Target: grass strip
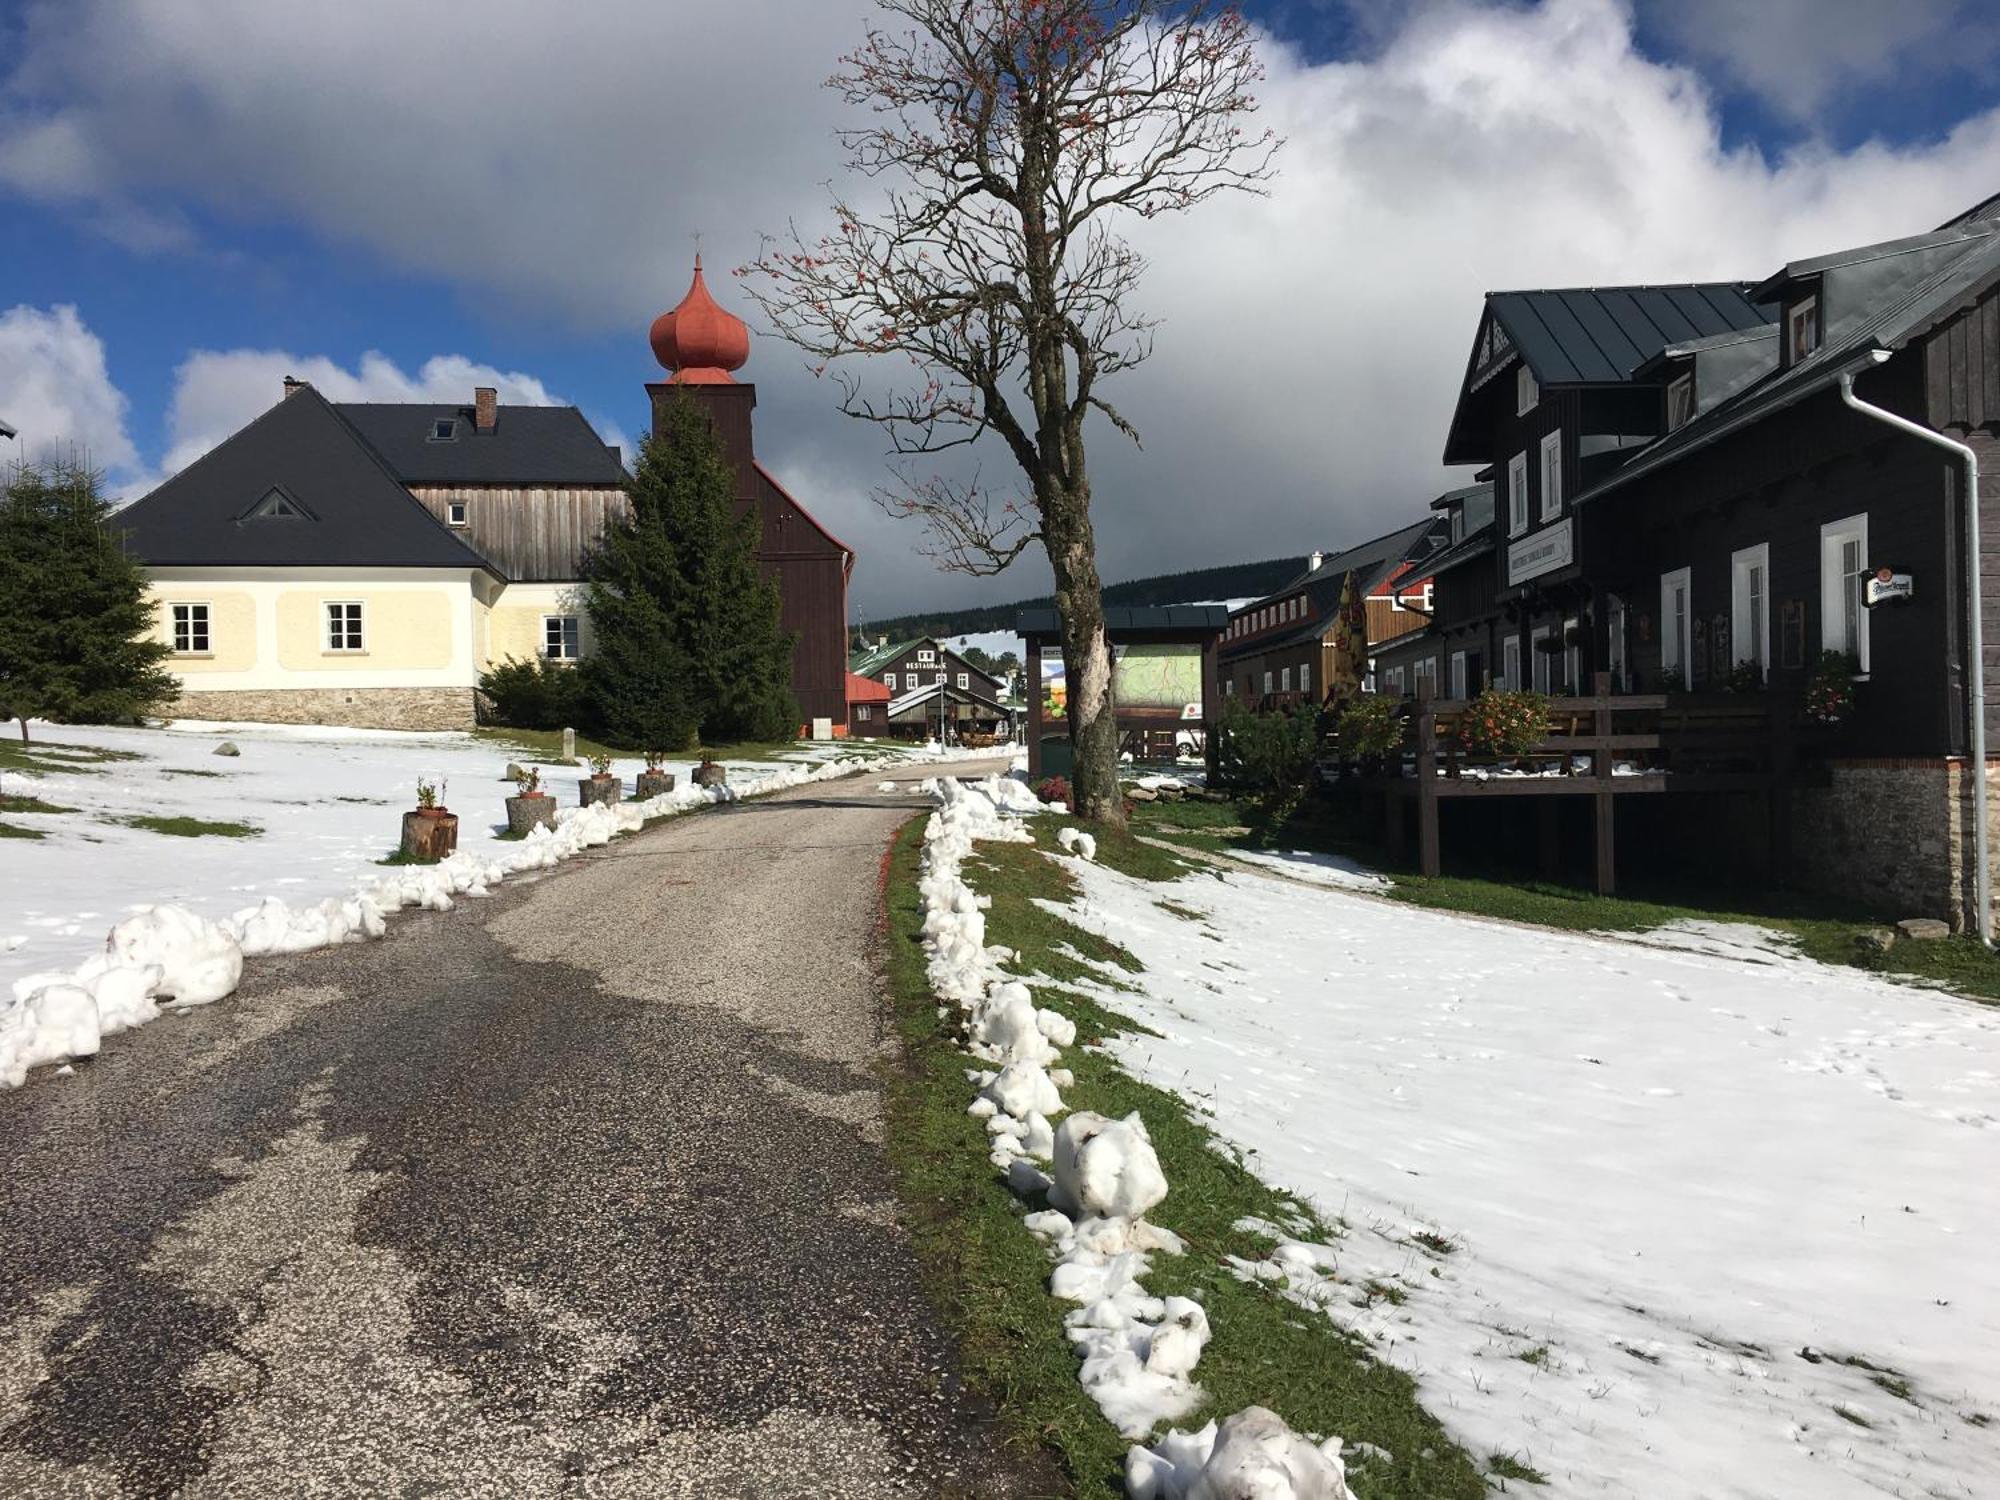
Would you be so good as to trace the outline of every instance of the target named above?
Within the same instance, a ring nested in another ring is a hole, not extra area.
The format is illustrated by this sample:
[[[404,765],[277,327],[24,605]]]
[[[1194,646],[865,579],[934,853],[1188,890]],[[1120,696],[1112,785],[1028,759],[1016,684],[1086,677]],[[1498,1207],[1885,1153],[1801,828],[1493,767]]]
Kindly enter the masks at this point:
[[[243,839],[261,836],[262,829],[255,825],[241,822],[213,821],[184,816],[139,815],[119,820],[127,825],[173,837],[203,837],[207,836]]]
[[[1477,1466],[1421,1407],[1409,1377],[1380,1363],[1326,1320],[1232,1274],[1224,1257],[1262,1258],[1272,1242],[1235,1224],[1248,1217],[1296,1224],[1304,1237],[1328,1238],[1334,1231],[1296,1200],[1262,1183],[1222,1150],[1179,1097],[1133,1079],[1093,1044],[1143,1028],[1061,983],[1143,971],[1137,959],[1041,906],[1073,901],[1077,886],[1052,850],[1058,819],[1035,819],[1036,845],[982,844],[965,877],[991,903],[986,936],[1020,953],[1015,967],[1058,982],[1035,985],[1037,1004],[1055,1007],[1078,1024],[1078,1042],[1063,1058],[1076,1080],[1064,1093],[1070,1108],[1119,1116],[1136,1111],[1146,1123],[1172,1190],[1150,1218],[1188,1240],[1186,1256],[1156,1256],[1146,1284],[1153,1295],[1190,1295],[1209,1311],[1214,1334],[1195,1374],[1208,1399],[1186,1426],[1257,1403],[1278,1411],[1297,1429],[1373,1443],[1392,1457],[1354,1465],[1350,1483],[1362,1497],[1479,1497],[1486,1488]],[[984,1127],[964,1112],[972,1096],[953,1015],[940,1017],[926,981],[916,880],[922,820],[906,827],[892,852],[887,893],[888,964],[905,1065],[889,1077],[889,1151],[904,1193],[927,1284],[963,1349],[968,1379],[995,1398],[1019,1440],[1043,1444],[1059,1458],[1078,1496],[1118,1496],[1126,1444],[1083,1392],[1061,1320],[1070,1308],[1047,1293],[1050,1260],[1019,1222],[1023,1206],[1002,1185],[990,1164]],[[1099,834],[1100,861],[1112,843]]]

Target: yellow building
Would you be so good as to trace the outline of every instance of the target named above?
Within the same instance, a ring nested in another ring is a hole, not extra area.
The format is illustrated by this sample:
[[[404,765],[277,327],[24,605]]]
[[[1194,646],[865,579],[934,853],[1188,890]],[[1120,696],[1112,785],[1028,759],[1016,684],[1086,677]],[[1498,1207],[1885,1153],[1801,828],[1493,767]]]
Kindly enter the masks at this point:
[[[119,515],[129,550],[147,565],[158,631],[183,690],[168,712],[182,717],[426,729],[471,727],[479,673],[507,659],[576,660],[591,647],[578,581],[584,549],[626,505],[623,463],[573,407],[499,407],[493,390],[479,389],[471,405],[330,404],[308,385],[287,381],[284,399],[222,444]]]

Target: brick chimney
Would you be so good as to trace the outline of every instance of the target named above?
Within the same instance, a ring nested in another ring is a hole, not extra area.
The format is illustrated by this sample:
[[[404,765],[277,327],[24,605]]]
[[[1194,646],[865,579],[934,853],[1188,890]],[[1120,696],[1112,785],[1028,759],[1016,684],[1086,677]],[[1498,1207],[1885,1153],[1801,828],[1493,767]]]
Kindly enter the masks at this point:
[[[283,397],[290,397],[299,390],[307,387],[309,383],[299,380],[292,376],[288,375],[283,378]]]
[[[486,433],[494,431],[497,424],[497,388],[481,386],[475,388],[474,417],[476,431]]]

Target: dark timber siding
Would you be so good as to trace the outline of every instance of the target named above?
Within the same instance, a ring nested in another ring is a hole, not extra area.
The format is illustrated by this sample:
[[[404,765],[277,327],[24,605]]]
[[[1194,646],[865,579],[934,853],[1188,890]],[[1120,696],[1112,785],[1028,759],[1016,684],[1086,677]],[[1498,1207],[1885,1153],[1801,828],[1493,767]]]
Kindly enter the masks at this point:
[[[1989,288],[1977,301],[1934,331],[1925,342],[1924,372],[1929,422],[1936,427],[1963,431],[2000,428],[2000,288]]]

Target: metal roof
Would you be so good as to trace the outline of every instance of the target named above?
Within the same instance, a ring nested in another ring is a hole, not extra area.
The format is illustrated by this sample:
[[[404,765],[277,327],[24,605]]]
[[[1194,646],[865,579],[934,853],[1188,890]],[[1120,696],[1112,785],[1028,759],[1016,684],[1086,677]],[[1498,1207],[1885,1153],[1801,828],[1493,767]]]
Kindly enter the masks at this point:
[[[406,484],[623,486],[628,480],[618,454],[606,445],[575,406],[500,405],[494,429],[477,432],[471,405],[395,403],[340,403],[336,408],[382,456]],[[443,441],[430,437],[436,423],[453,420],[455,436]]]
[[[1542,386],[1627,382],[1641,365],[1669,344],[1750,328],[1772,321],[1771,311],[1749,300],[1747,282],[1719,282],[1677,285],[1531,290],[1489,293],[1486,303]]]
[[[1974,290],[2000,276],[2000,222],[1973,219],[1944,235],[1925,235],[1894,243],[1902,248],[1887,254],[1881,245],[1813,261],[1830,280],[1823,283],[1826,326],[1821,346],[1789,369],[1776,370],[1638,452],[1631,460],[1579,494],[1576,503],[1584,503],[1837,382],[1841,374],[1864,368],[1873,349],[1898,349],[1958,306]]]
[[[929,643],[936,646],[932,637],[918,637],[866,648],[851,655],[848,671],[863,676],[870,676],[913,648]]]
[[[118,513],[114,524],[123,532],[128,553],[153,566],[292,566],[493,568],[421,504],[337,410],[308,385],[297,389],[215,448]],[[284,502],[284,517],[251,517],[275,491]]]
[[[1107,632],[1113,639],[1199,642],[1220,632],[1228,623],[1229,611],[1223,605],[1173,605],[1169,606],[1115,606],[1104,609]],[[1054,640],[1060,637],[1060,625],[1056,609],[1049,607],[1021,610],[1016,617],[1016,633],[1028,639]]]
[[[11,439],[17,437],[17,431],[5,422],[0,420],[0,438],[6,438]]]

